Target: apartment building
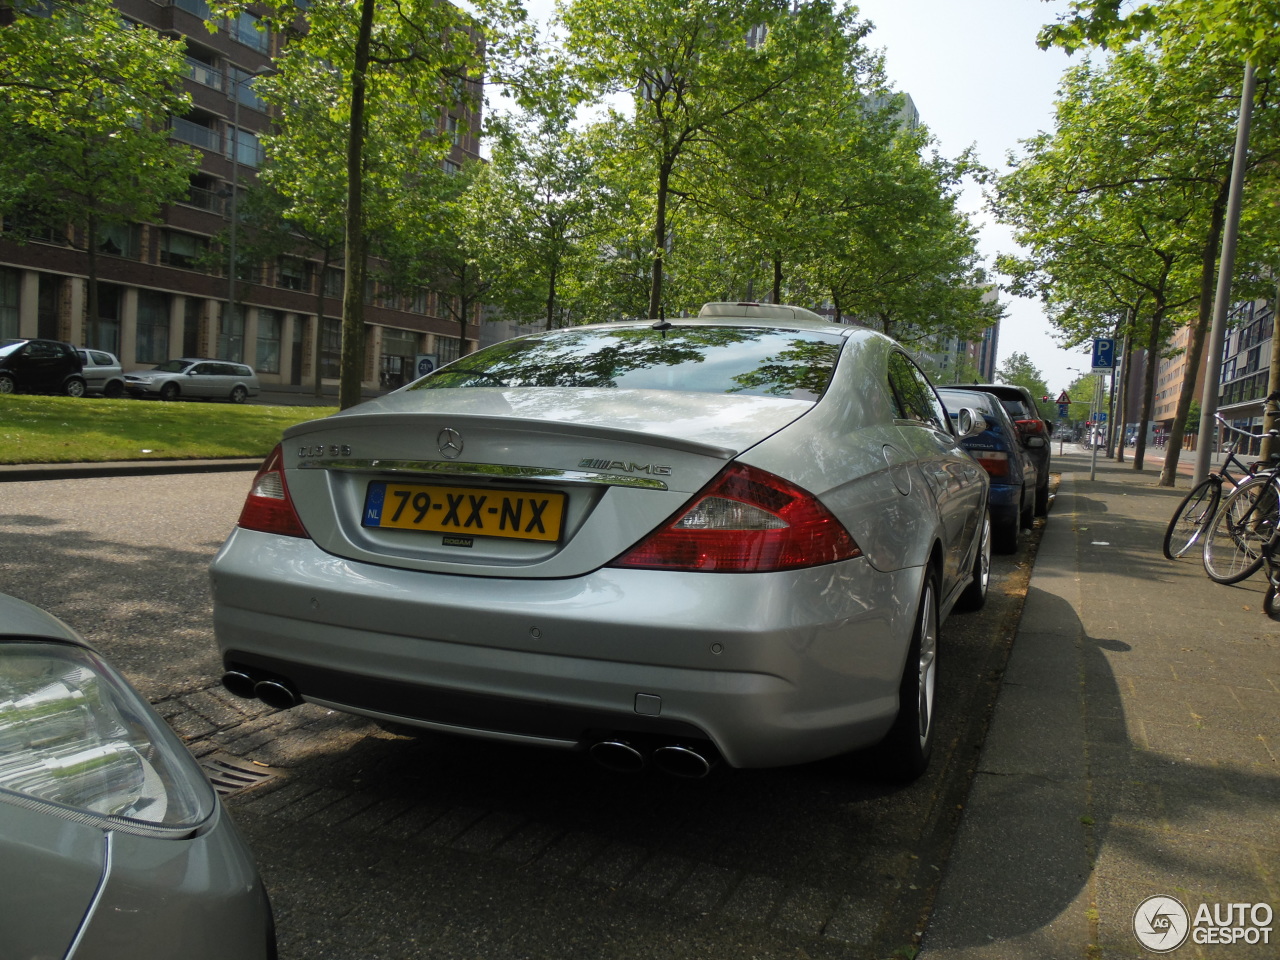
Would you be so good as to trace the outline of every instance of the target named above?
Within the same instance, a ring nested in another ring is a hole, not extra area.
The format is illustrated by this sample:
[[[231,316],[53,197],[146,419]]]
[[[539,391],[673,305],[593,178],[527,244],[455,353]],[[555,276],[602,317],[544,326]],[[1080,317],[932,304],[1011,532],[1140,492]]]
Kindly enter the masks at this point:
[[[285,256],[229,283],[231,252],[225,242],[236,203],[231,184],[252,180],[264,160],[260,138],[271,122],[268,109],[252,90],[255,76],[267,70],[283,39],[266,30],[247,12],[209,32],[210,13],[203,0],[117,0],[117,7],[129,20],[186,40],[188,72],[183,84],[193,103],[186,116],[171,118],[171,138],[199,149],[200,161],[186,197],[164,209],[160,221],[104,231],[98,250],[99,316],[87,317],[87,255],[50,235],[49,242],[10,243],[0,233],[0,337],[49,337],[118,353],[126,369],[145,367],[178,356],[202,356],[246,362],[255,367],[264,385],[292,385],[303,389],[339,380],[343,270],[303,257]],[[366,285],[364,386],[388,390],[412,378],[418,359],[427,355],[440,364],[457,357],[478,334],[479,308],[465,339],[437,294],[429,290],[395,291],[373,279]],[[479,114],[464,105],[441,107],[440,128],[456,132],[450,165],[479,156]]]

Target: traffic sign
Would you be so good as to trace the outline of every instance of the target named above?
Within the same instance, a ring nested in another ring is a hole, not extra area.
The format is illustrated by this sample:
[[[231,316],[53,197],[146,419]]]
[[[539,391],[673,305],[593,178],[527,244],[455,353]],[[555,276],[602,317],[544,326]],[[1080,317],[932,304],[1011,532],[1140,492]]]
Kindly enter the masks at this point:
[[[1064,389],[1057,398],[1056,402],[1059,404],[1069,404],[1071,401],[1066,391]]]
[[[1107,421],[1108,415],[1106,411],[1101,411],[1096,415],[1097,422],[1102,423],[1106,423]]]
[[[1058,402],[1058,417],[1064,419],[1069,416],[1069,403],[1065,402]]]
[[[1092,363],[1093,370],[1112,370],[1115,365],[1115,338],[1098,338],[1093,340]]]

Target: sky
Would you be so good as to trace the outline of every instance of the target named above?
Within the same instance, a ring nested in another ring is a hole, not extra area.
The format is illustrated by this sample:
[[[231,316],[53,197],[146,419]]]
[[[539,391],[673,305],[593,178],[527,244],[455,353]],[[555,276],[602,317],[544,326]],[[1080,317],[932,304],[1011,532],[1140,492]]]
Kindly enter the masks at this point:
[[[1060,77],[1073,61],[1059,50],[1041,51],[1034,42],[1040,29],[1067,9],[1067,0],[862,0],[856,3],[860,18],[875,24],[867,45],[884,52],[887,77],[895,90],[910,94],[941,155],[953,158],[972,145],[981,161],[999,172],[1007,170],[1006,155],[1022,141],[1052,127],[1054,104]],[[1090,368],[1089,349],[1066,351],[1055,341],[1054,332],[1039,302],[1001,293],[1007,314],[1001,325],[997,365],[1016,352],[1026,353],[1055,395]],[[1010,232],[986,214],[981,190],[974,184],[964,190],[961,204],[979,230],[979,249],[990,271],[997,254],[1018,252]],[[553,10],[553,0],[525,0],[531,19],[545,25]]]

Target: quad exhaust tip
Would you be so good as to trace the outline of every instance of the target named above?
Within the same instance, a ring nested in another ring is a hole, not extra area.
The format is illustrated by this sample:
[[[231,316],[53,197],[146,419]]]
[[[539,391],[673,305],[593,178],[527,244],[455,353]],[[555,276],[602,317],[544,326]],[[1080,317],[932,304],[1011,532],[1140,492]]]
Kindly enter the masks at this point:
[[[222,676],[221,681],[224,688],[233,695],[247,699],[257,699],[276,709],[288,709],[301,703],[301,697],[286,680],[270,678],[260,680],[240,670],[229,670]]]
[[[644,754],[624,740],[610,740],[594,743],[589,750],[589,754],[594,761],[606,769],[622,773],[632,773],[640,771],[645,766],[646,760]]]
[[[621,773],[636,773],[643,769],[649,761],[666,774],[688,779],[698,779],[708,775],[715,761],[696,749],[680,744],[666,744],[658,747],[648,754],[622,738],[595,742],[588,751],[591,758],[604,768]]]

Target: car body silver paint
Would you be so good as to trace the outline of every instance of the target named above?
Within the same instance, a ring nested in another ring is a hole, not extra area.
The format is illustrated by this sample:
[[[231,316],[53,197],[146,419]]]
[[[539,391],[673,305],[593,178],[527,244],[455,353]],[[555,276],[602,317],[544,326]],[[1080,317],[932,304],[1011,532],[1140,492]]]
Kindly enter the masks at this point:
[[[916,596],[921,580],[917,568],[883,574],[861,558],[804,570],[764,574],[702,574],[605,568],[580,577],[549,581],[432,575],[428,591],[418,572],[333,558],[308,540],[236,529],[213,564],[216,636],[222,653],[250,650],[257,655],[384,679],[611,712],[623,729],[632,716],[637,692],[663,697],[663,718],[685,720],[707,731],[731,765],[749,767],[801,762],[875,743],[892,722],[900,673],[913,624],[911,616],[897,616],[901,596]],[[287,580],[271,575],[272,569],[288,571]]]

